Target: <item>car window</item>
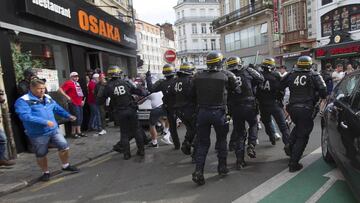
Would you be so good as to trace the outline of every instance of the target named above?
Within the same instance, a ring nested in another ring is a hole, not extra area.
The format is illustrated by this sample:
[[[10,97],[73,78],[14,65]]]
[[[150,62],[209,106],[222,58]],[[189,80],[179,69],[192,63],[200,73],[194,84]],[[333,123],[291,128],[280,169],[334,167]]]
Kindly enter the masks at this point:
[[[352,108],[355,112],[360,111],[360,90],[359,86],[360,87],[359,85],[357,90],[356,89],[356,94],[355,94],[353,102],[351,106],[352,106]]]
[[[355,75],[351,76],[342,81],[337,87],[334,93],[335,98],[338,99],[345,97],[347,97],[349,98],[345,101],[351,101],[351,98],[355,95],[352,93],[354,93],[358,84],[360,80],[360,76],[358,75]]]

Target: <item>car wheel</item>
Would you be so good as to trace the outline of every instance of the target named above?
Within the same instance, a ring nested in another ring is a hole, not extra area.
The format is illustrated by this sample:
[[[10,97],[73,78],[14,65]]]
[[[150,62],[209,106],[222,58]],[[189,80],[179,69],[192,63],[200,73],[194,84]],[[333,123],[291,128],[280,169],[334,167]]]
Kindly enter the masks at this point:
[[[323,126],[322,128],[321,141],[322,155],[323,159],[328,163],[333,163],[334,161],[332,156],[329,151],[329,138],[328,133],[327,133],[325,128]]]

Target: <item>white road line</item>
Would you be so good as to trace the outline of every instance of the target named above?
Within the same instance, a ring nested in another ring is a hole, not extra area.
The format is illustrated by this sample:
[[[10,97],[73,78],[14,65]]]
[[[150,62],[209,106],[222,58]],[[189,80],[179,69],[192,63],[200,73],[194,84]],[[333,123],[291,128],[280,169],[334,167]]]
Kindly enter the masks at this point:
[[[324,175],[324,177],[328,177],[329,179],[323,186],[306,201],[306,203],[314,203],[318,201],[335,183],[338,180],[345,180],[345,179],[339,169],[336,168]]]
[[[277,189],[282,185],[287,182],[291,179],[293,178],[299,173],[310,165],[321,157],[321,148],[318,148],[310,154],[303,158],[301,161],[304,167],[303,169],[295,173],[289,173],[287,168],[272,178],[268,180],[262,184],[244,195],[233,201],[233,203],[253,202],[257,202],[261,200]]]

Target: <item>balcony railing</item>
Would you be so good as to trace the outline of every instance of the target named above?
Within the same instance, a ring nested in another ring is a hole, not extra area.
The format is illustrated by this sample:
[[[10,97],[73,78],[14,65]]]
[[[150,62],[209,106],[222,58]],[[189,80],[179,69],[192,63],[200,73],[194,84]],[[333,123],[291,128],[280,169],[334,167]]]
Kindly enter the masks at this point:
[[[175,21],[174,25],[177,25],[182,23],[193,22],[205,22],[209,21],[210,22],[216,19],[218,17],[214,16],[204,16],[200,17],[196,16],[192,16],[190,17],[184,17],[179,19]]]
[[[250,15],[255,14],[261,11],[268,9],[272,9],[273,7],[272,2],[268,1],[260,1],[262,2],[258,2],[252,5],[248,5],[243,7],[228,14],[217,19],[212,22],[213,28],[216,29],[220,27],[235,21],[243,18]]]
[[[208,49],[189,49],[191,50],[177,51],[177,55],[178,55],[182,56],[181,55],[191,54],[206,53],[207,53],[212,50]]]
[[[297,43],[303,41],[303,40],[307,40],[307,31],[306,29],[304,30],[298,30],[290,32],[284,33],[284,39],[283,44],[289,44],[293,42],[293,43]]]

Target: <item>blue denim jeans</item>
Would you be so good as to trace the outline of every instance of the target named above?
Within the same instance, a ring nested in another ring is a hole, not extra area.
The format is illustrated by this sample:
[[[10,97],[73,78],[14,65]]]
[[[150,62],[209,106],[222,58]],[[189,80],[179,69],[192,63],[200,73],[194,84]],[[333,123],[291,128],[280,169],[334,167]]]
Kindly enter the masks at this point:
[[[6,147],[7,139],[4,131],[2,130],[0,130],[0,160],[4,160],[6,159],[5,155]]]
[[[90,108],[90,115],[89,124],[89,128],[92,129],[100,131],[101,129],[101,121],[99,107],[95,104],[89,104]]]
[[[69,149],[69,146],[63,134],[58,130],[56,131],[55,131],[53,135],[36,137],[29,137],[30,140],[33,147],[34,152],[37,158],[42,158],[46,156],[48,152],[49,143],[55,146],[59,151],[61,151]]]

